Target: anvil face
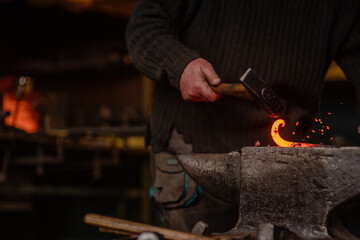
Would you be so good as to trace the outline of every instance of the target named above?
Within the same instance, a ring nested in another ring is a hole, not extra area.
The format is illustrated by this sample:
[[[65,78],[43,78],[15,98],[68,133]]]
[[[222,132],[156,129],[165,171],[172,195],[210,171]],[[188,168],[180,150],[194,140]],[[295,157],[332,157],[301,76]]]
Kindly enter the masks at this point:
[[[229,233],[236,235],[248,232],[255,231],[258,225],[264,223],[270,223],[287,228],[302,238],[310,239],[325,238],[329,237],[329,226],[327,227],[328,220],[330,213],[340,205],[350,199],[360,199],[360,148],[356,147],[326,148],[319,147],[311,148],[248,147],[243,147],[240,152],[234,152],[226,154],[187,154],[178,156],[179,161],[185,170],[204,190],[223,200],[239,206],[239,219],[236,225]]]

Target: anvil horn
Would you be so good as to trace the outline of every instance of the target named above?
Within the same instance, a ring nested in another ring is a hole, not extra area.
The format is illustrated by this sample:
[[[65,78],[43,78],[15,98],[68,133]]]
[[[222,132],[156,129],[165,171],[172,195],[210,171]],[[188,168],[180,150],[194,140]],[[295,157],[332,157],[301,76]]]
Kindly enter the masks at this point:
[[[239,199],[239,187],[238,187],[240,175],[238,164],[241,156],[240,152],[231,152],[233,153],[221,154],[183,154],[176,156],[184,169],[194,181],[202,187],[205,191],[218,198],[226,202],[236,205],[238,205]]]

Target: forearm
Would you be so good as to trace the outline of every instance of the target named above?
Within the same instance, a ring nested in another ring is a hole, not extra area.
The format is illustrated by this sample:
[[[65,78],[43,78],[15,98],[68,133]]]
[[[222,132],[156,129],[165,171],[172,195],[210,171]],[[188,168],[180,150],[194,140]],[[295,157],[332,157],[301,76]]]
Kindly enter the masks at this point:
[[[141,72],[156,81],[168,81],[174,88],[179,88],[179,80],[184,69],[188,63],[201,56],[193,50],[189,48],[181,41],[179,36],[183,28],[182,24],[186,24],[186,19],[180,17],[179,9],[190,4],[188,14],[195,10],[193,3],[188,3],[188,1],[164,1],[146,0],[140,2],[129,21],[126,33],[128,49],[134,64]]]

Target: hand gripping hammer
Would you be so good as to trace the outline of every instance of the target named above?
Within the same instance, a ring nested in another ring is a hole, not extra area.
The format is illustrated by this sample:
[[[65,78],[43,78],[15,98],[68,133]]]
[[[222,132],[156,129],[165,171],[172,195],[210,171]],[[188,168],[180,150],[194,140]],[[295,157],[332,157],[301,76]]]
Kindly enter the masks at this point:
[[[276,118],[283,112],[284,108],[283,104],[279,98],[264,80],[259,77],[250,67],[240,79],[241,83],[221,83],[216,86],[209,85],[214,92],[220,94],[235,97],[251,100],[255,100],[259,105],[271,118]]]

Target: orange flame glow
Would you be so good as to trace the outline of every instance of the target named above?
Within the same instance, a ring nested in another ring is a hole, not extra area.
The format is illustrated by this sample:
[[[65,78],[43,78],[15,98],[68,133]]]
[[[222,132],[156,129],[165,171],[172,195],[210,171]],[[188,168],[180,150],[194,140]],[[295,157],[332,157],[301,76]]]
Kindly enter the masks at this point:
[[[274,141],[278,146],[283,147],[311,147],[320,146],[316,144],[301,143],[297,142],[293,142],[282,139],[279,133],[279,126],[284,127],[285,125],[285,121],[282,119],[277,119],[273,124],[271,130],[271,135]]]
[[[11,112],[10,116],[5,118],[5,125],[12,126],[21,129],[28,133],[34,133],[39,129],[40,114],[33,108],[33,104],[35,100],[39,98],[39,95],[35,94],[29,95],[25,95],[22,100],[18,103],[18,113],[16,114],[15,113],[17,103],[16,97],[16,93],[11,93],[7,92],[3,94],[3,110]],[[15,121],[14,119],[15,114],[16,116],[17,114]]]

